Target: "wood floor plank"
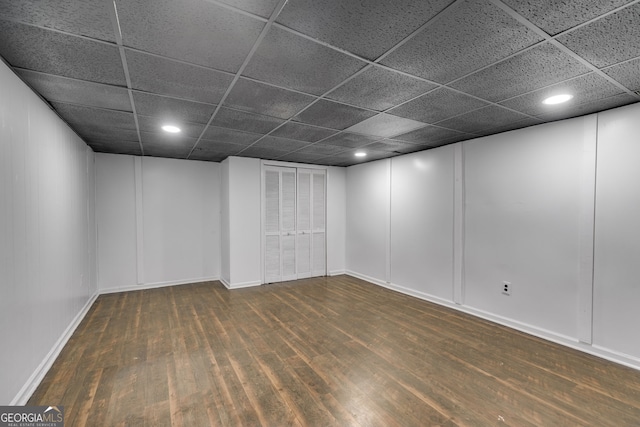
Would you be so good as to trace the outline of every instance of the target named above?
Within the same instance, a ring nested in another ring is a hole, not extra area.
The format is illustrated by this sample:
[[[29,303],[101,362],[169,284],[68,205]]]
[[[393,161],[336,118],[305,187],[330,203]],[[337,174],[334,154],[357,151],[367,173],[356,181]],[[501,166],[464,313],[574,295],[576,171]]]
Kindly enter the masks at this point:
[[[290,426],[503,426],[640,426],[640,372],[462,313],[345,276],[317,278],[230,291],[217,281],[99,296],[27,404],[34,405],[65,405],[66,426]]]

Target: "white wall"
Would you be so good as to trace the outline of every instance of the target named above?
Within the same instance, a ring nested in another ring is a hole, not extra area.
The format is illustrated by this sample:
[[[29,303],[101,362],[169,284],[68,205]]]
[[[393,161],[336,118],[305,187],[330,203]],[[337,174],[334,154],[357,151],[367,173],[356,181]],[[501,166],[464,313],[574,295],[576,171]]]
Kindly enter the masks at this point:
[[[230,204],[229,167],[230,159],[228,158],[222,162],[220,167],[221,183],[221,190],[220,194],[221,198],[221,212],[220,216],[221,238],[221,255],[220,280],[227,285],[231,282],[230,271],[230,251],[231,247],[230,234],[230,211],[229,202]]]
[[[346,264],[348,273],[373,281],[384,283],[389,282],[389,271],[390,185],[390,159],[383,160],[350,167],[347,170],[347,177]]]
[[[327,170],[327,267],[328,275],[344,274],[346,269],[345,265],[346,229],[346,168],[336,167],[329,167]]]
[[[234,288],[259,285],[262,281],[261,265],[261,159],[231,157],[224,161],[228,162],[229,226],[229,278],[225,285]]]
[[[131,156],[96,153],[96,204],[98,285],[99,289],[124,288],[137,284],[137,248],[136,215],[135,158]]]
[[[390,232],[391,282],[395,285],[437,298],[453,300],[453,259],[454,195],[454,146],[450,145],[440,148],[392,158],[391,189],[391,228]]]
[[[534,334],[630,366],[640,368],[640,338],[632,332],[640,317],[635,303],[640,299],[639,273],[640,245],[640,199],[639,145],[638,104],[602,113],[513,131],[419,153],[392,158],[389,173],[389,159],[347,168],[347,270],[349,274]],[[511,282],[511,296],[501,295],[503,281]]]
[[[174,282],[219,277],[220,251],[220,164],[195,161],[173,161],[176,159],[142,158],[144,246],[144,274],[145,282],[150,283]]]
[[[220,274],[220,165],[216,163],[107,154],[96,154],[96,195],[98,239],[98,281],[101,291],[133,289],[141,285],[147,287],[218,279]]]
[[[594,293],[594,344],[624,354],[640,358],[640,334],[636,331],[640,321],[640,123],[640,103],[599,114],[596,203]]]
[[[0,338],[0,404],[24,404],[48,368],[97,292],[95,286],[93,153],[8,67],[0,63]]]
[[[595,126],[584,125],[586,121],[595,124],[595,116],[589,116],[479,139],[465,145],[465,304],[475,308],[569,337],[578,337],[578,323],[580,241],[581,173],[583,138],[595,137]],[[503,281],[511,282],[511,297],[501,295]]]

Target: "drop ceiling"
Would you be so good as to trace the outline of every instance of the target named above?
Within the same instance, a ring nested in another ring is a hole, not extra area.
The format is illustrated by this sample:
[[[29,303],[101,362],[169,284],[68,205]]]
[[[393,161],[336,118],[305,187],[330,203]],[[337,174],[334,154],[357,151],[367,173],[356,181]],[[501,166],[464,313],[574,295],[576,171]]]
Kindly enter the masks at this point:
[[[95,151],[220,162],[229,155],[327,165],[342,166],[399,155],[551,121],[578,116],[640,101],[640,1],[592,0],[557,1],[547,0],[430,0],[219,0],[3,0],[0,4],[0,55]],[[575,97],[567,104],[548,106],[541,103],[547,96],[569,92]],[[159,128],[168,122],[182,128],[179,134],[166,134]],[[364,160],[354,157],[355,150],[368,152]]]

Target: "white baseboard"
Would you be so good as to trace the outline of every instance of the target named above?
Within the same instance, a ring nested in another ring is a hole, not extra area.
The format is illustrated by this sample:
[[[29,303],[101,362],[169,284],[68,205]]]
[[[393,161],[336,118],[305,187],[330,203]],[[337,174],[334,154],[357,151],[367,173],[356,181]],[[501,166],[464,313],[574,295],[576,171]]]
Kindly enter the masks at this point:
[[[10,403],[11,406],[24,406],[32,395],[43,379],[70,338],[78,326],[84,318],[100,293],[96,292],[93,296],[91,296],[66,329],[55,343],[52,348],[11,402]]]
[[[106,294],[131,291],[151,289],[164,287],[181,285],[205,282],[210,281],[217,281],[221,279],[217,276],[215,277],[196,278],[183,280],[147,283],[122,287],[101,289],[99,291],[100,294]]]
[[[222,283],[229,289],[236,289],[254,287],[263,285],[261,281],[252,281],[236,283],[231,284],[225,281]]]
[[[354,271],[348,270],[346,270],[345,273],[347,275],[358,278],[371,283],[385,287],[389,285],[388,283],[382,280],[371,277]]]
[[[443,306],[481,318],[555,343],[635,369],[640,370],[640,358],[618,352],[596,345],[587,344],[579,341],[575,338],[556,333],[542,328],[512,319],[497,315],[465,305],[460,305],[448,300],[377,279],[369,277],[369,276],[348,270],[346,274],[383,287],[411,296]]]
[[[328,276],[333,276],[342,275],[346,274],[346,270],[342,269],[344,270],[332,270],[328,272]]]
[[[220,276],[219,281],[228,289],[232,288],[231,287],[231,286],[227,280],[225,278],[221,277]]]

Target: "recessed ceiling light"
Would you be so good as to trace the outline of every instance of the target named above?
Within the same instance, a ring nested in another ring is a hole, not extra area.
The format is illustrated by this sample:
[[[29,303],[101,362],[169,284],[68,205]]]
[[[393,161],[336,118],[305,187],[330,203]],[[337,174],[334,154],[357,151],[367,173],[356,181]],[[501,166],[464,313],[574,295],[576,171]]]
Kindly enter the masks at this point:
[[[165,132],[172,133],[178,133],[182,130],[178,127],[173,125],[163,125],[162,128]]]
[[[359,151],[360,152],[356,152],[355,155],[357,157],[365,157],[367,154],[365,152]]]
[[[549,105],[553,105],[563,103],[568,101],[573,98],[573,96],[569,94],[559,94],[561,95],[557,95],[546,98],[543,102],[545,104]]]

